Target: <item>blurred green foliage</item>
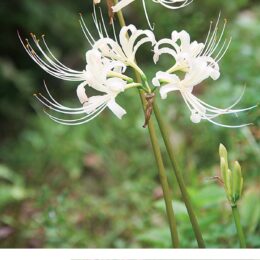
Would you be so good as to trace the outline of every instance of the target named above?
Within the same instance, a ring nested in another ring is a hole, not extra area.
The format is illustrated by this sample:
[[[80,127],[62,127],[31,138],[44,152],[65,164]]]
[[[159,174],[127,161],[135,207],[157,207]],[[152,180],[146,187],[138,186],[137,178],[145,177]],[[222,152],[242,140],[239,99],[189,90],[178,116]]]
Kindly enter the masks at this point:
[[[78,13],[82,12],[90,29],[95,30],[91,21],[92,1],[76,1],[10,0],[0,2],[1,39],[0,44],[0,114],[1,120],[0,137],[0,247],[111,247],[115,248],[154,247],[170,247],[170,238],[159,180],[147,133],[142,127],[143,117],[139,100],[134,90],[118,100],[129,112],[121,122],[108,111],[88,124],[76,127],[61,126],[49,120],[44,114],[41,107],[34,99],[32,93],[43,90],[43,78],[55,96],[62,102],[78,104],[75,92],[75,85],[52,78],[33,63],[22,48],[17,36],[17,29],[24,38],[32,31],[38,35],[45,34],[48,44],[60,60],[77,70],[85,67],[85,52],[89,47],[78,25]],[[219,175],[218,146],[220,142],[227,145],[231,158],[241,161],[245,179],[245,192],[240,206],[243,225],[247,235],[247,242],[250,247],[260,247],[260,195],[259,164],[260,114],[258,108],[237,117],[231,117],[228,123],[254,122],[253,126],[241,129],[224,129],[205,123],[195,125],[190,122],[188,112],[179,96],[171,95],[167,101],[159,103],[171,128],[171,137],[196,210],[206,243],[208,247],[238,247],[235,229],[222,186],[211,178]],[[222,78],[215,82],[209,81],[198,88],[198,95],[218,106],[227,106],[237,98],[245,85],[247,89],[240,105],[245,107],[259,103],[260,69],[260,6],[258,1],[240,0],[233,1],[217,0],[195,0],[191,6],[177,11],[166,10],[155,4],[148,4],[150,19],[155,22],[156,37],[169,37],[172,30],[188,30],[194,39],[203,40],[206,36],[210,20],[216,20],[221,10],[221,17],[228,18],[227,37],[232,37],[232,45],[221,62]],[[187,214],[170,167],[166,159],[168,173],[173,190],[173,204],[176,212],[182,247],[197,247]],[[146,29],[147,25],[140,3],[134,3],[126,13],[127,20]],[[139,61],[143,65],[151,79],[156,70],[152,64],[148,47],[141,51]],[[167,57],[159,62],[162,67],[169,63]],[[106,10],[104,5],[103,13],[106,19]]]

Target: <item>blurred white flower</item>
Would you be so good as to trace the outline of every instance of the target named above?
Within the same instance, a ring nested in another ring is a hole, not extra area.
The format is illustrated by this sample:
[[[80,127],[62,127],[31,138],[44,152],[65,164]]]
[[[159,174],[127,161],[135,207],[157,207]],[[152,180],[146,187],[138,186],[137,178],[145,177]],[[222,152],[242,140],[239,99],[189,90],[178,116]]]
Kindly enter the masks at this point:
[[[162,5],[167,8],[172,9],[178,9],[186,6],[190,4],[193,0],[152,0],[155,3],[157,3]],[[120,0],[116,5],[112,7],[113,12],[117,12],[129,5],[131,3],[135,1],[136,0]],[[146,18],[150,28],[152,28],[148,15],[147,11],[146,6],[145,0],[142,0],[143,5],[145,13]]]
[[[153,2],[158,3],[166,7],[166,8],[175,9],[181,8],[186,6],[190,4],[193,0],[153,0]]]
[[[176,91],[180,91],[181,94],[187,106],[191,113],[190,119],[194,123],[198,123],[202,120],[207,120],[216,125],[220,126],[233,128],[238,127],[246,126],[247,124],[243,125],[233,126],[222,124],[215,121],[213,119],[221,115],[230,114],[235,114],[239,112],[245,111],[254,108],[252,107],[244,109],[231,109],[238,104],[244,94],[244,90],[241,95],[233,105],[225,109],[218,108],[210,105],[206,103],[198,98],[192,93],[195,86],[199,84],[204,80],[208,78],[210,73],[206,67],[206,63],[201,64],[199,60],[194,60],[191,65],[191,69],[185,75],[183,79],[179,79],[181,78],[176,75],[165,72],[157,72],[156,76],[153,80],[153,84],[157,87],[161,86],[160,88],[160,92],[162,99],[166,99],[169,92]]]
[[[151,0],[155,3],[158,3],[166,7],[166,8],[175,9],[181,8],[186,6],[192,2],[194,0]],[[121,0],[113,7],[112,7],[114,12],[118,12],[119,11],[123,8],[127,6],[131,3],[135,1],[136,0]],[[145,8],[145,0],[142,0],[144,6]]]
[[[46,90],[49,96],[49,99],[41,94],[35,95],[43,104],[52,110],[65,114],[76,115],[83,114],[82,118],[74,119],[66,119],[58,118],[46,112],[51,119],[59,123],[67,125],[77,125],[85,123],[93,119],[98,115],[107,107],[119,118],[121,119],[126,112],[123,108],[116,103],[115,99],[117,95],[124,91],[128,86],[125,80],[115,77],[109,77],[109,73],[115,70],[118,72],[124,72],[125,68],[124,64],[115,61],[111,61],[101,56],[101,53],[96,50],[91,50],[86,53],[87,63],[85,75],[85,79],[77,88],[77,95],[82,106],[79,108],[74,108],[66,107],[57,102],[51,95],[46,86]],[[88,97],[85,91],[85,86],[89,86],[99,92],[100,94],[94,96]]]

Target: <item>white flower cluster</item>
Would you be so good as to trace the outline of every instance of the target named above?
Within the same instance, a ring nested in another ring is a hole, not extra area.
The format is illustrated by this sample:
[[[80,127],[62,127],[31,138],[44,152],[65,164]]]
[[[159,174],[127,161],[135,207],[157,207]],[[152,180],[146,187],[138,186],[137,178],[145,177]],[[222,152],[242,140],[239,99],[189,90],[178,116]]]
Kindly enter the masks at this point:
[[[77,95],[81,104],[79,108],[66,107],[55,100],[45,85],[48,97],[38,93],[36,96],[44,105],[52,110],[63,114],[76,115],[81,115],[78,119],[59,118],[46,112],[51,119],[59,123],[69,125],[76,125],[85,123],[91,120],[101,113],[105,108],[109,108],[120,120],[126,112],[115,100],[118,95],[131,88],[139,88],[150,94],[158,90],[162,99],[166,99],[169,92],[180,92],[191,114],[190,118],[193,123],[198,123],[202,120],[207,120],[217,125],[229,127],[241,127],[221,124],[213,120],[220,115],[236,113],[250,109],[232,109],[240,100],[243,94],[239,98],[233,105],[225,109],[221,109],[208,104],[196,97],[193,93],[194,88],[203,81],[209,78],[216,80],[220,77],[219,63],[230,45],[230,40],[223,40],[225,25],[222,30],[218,32],[219,18],[215,28],[210,27],[205,43],[199,43],[190,39],[190,35],[185,31],[173,31],[171,37],[157,41],[152,30],[139,30],[133,24],[122,28],[117,39],[114,27],[114,38],[109,37],[102,15],[100,23],[94,11],[94,21],[98,34],[98,40],[94,37],[81,17],[80,24],[84,34],[92,49],[86,52],[86,66],[84,70],[78,71],[69,68],[63,64],[56,58],[47,45],[43,35],[41,41],[31,34],[34,45],[38,50],[33,47],[29,40],[23,41],[19,35],[21,41],[25,49],[32,59],[44,70],[53,76],[63,80],[78,82]],[[153,88],[151,88],[146,76],[136,62],[136,55],[139,48],[148,42],[152,47],[154,64],[156,65],[162,54],[169,54],[173,60],[173,66],[166,71],[159,70],[152,80]],[[127,67],[131,67],[139,73],[144,83],[135,83],[133,79],[125,75]],[[183,2],[182,5],[186,5],[192,1],[152,0],[169,8],[171,4]],[[134,0],[122,0],[116,7],[120,9]],[[93,88],[98,94],[89,97],[86,93],[87,88]]]

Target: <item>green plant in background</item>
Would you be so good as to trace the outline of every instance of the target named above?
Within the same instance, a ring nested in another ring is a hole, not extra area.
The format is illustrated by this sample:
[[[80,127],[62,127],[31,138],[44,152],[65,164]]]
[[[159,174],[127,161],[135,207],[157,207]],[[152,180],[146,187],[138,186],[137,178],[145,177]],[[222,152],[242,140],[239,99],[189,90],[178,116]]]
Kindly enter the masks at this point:
[[[140,112],[140,107],[133,90],[119,97],[119,102],[130,108],[127,115],[120,124],[106,111],[88,126],[80,127],[65,127],[54,124],[43,117],[41,107],[33,100],[32,94],[41,89],[43,77],[48,85],[53,85],[53,95],[69,105],[73,104],[74,90],[70,84],[65,88],[63,82],[55,80],[34,67],[19,46],[16,33],[17,28],[23,36],[31,31],[45,34],[54,54],[63,62],[77,68],[84,66],[85,62],[83,55],[87,46],[78,27],[78,12],[83,12],[87,23],[93,31],[91,13],[92,5],[91,1],[64,1],[62,5],[57,1],[46,2],[42,0],[26,0],[1,2],[0,19],[3,25],[2,31],[6,39],[0,43],[0,83],[0,115],[1,119],[0,162],[22,179],[22,185],[2,179],[1,184],[10,195],[14,183],[30,192],[28,196],[18,199],[4,199],[5,192],[1,193],[3,198],[0,219],[0,247],[111,247],[115,248],[130,247],[171,247],[171,237],[167,225],[164,202],[160,188],[158,173],[153,161],[150,143],[147,139],[146,132],[142,130],[143,116]],[[181,169],[185,169],[183,176],[207,246],[211,248],[238,248],[237,234],[229,208],[223,203],[226,199],[223,188],[215,183],[208,184],[207,177],[218,171],[216,150],[220,142],[227,143],[230,157],[239,159],[247,176],[239,209],[248,247],[260,247],[259,162],[259,110],[255,109],[238,117],[231,117],[232,121],[224,123],[255,122],[253,125],[237,131],[210,126],[206,122],[198,125],[190,124],[189,113],[178,95],[169,95],[168,99],[157,104],[171,125],[169,129],[170,139],[178,153],[177,161]],[[204,91],[207,81],[201,84],[196,91],[199,97],[211,103],[225,107],[230,101],[230,92],[237,96],[243,85],[247,86],[241,107],[247,107],[260,101],[257,94],[260,82],[259,70],[260,36],[259,32],[260,8],[258,1],[243,0],[231,1],[200,1],[198,10],[195,4],[173,13],[156,4],[146,5],[151,19],[156,22],[155,30],[158,38],[170,35],[173,25],[179,30],[185,29],[191,33],[192,37],[203,41],[208,27],[206,22],[218,16],[219,10],[224,12],[222,17],[228,17],[228,33],[234,40],[221,63],[222,73],[221,79],[215,82],[208,82],[213,86]],[[165,160],[165,169],[169,179],[181,247],[197,247],[184,204],[167,160]],[[124,11],[127,21],[148,27],[144,15],[137,16],[134,7],[142,7],[141,1],[136,1]],[[151,64],[149,48],[143,48],[142,53],[144,58],[140,62],[148,78],[152,78],[156,72]],[[168,66],[167,58],[159,61],[162,66]],[[162,149],[162,156],[167,158],[166,152]],[[166,15],[159,16],[162,11]],[[61,42],[59,35],[63,35]]]
[[[4,208],[4,207],[10,203],[14,202],[18,202],[23,200],[28,197],[29,197],[29,191],[26,189],[25,184],[23,179],[19,174],[14,172],[10,169],[4,165],[0,164],[0,209]]]
[[[238,161],[234,161],[234,165],[232,171],[229,167],[228,158],[228,153],[224,145],[220,143],[219,149],[220,159],[220,163],[222,178],[224,185],[227,197],[229,201],[231,206],[234,219],[240,243],[241,248],[246,248],[246,243],[244,233],[242,228],[237,204],[238,202],[241,198],[243,187],[243,182],[244,182],[242,174],[241,167]]]

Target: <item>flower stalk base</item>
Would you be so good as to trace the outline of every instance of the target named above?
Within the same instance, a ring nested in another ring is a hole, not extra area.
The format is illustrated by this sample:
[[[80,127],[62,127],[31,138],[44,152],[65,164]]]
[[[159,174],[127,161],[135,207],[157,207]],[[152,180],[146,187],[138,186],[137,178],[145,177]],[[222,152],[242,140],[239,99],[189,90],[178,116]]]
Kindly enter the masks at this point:
[[[242,248],[246,248],[246,242],[243,230],[241,225],[239,212],[238,211],[237,205],[233,205],[235,206],[232,206],[232,210],[233,216],[235,223],[237,231],[238,237],[239,237],[240,247]]]
[[[155,115],[166,147],[166,149],[170,158],[171,164],[175,174],[179,186],[182,194],[183,199],[187,209],[188,213],[193,229],[199,247],[201,248],[205,248],[205,245],[200,229],[196,216],[191,203],[183,178],[178,168],[171,142],[170,141],[168,133],[167,128],[162,119],[158,106],[154,103],[154,107],[153,105]]]

